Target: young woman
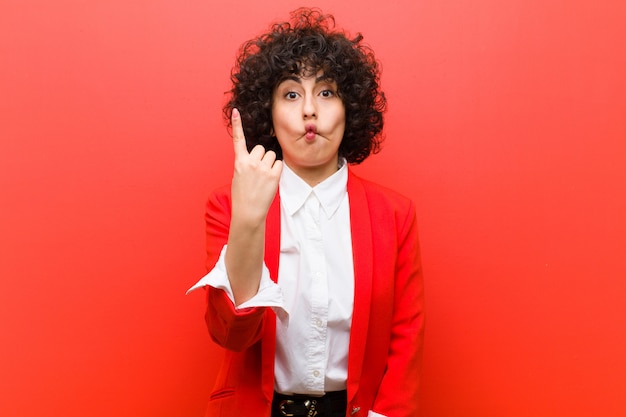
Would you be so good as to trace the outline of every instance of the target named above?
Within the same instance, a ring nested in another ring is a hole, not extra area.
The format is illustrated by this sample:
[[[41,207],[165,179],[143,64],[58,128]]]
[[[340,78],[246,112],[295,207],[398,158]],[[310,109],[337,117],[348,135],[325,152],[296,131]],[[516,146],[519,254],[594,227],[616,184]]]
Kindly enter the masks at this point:
[[[208,265],[211,271],[192,288],[208,288],[206,320],[211,337],[227,351],[209,402],[207,416],[240,417],[317,416],[408,417],[417,415],[423,332],[423,289],[414,203],[403,196],[354,175],[347,165],[357,164],[378,151],[386,101],[379,87],[379,68],[371,50],[362,43],[360,35],[352,39],[334,27],[334,19],[313,8],[294,11],[291,22],[274,24],[268,32],[244,44],[232,74],[232,96],[224,111],[232,129],[235,160],[232,185],[216,190],[209,199],[206,212]]]

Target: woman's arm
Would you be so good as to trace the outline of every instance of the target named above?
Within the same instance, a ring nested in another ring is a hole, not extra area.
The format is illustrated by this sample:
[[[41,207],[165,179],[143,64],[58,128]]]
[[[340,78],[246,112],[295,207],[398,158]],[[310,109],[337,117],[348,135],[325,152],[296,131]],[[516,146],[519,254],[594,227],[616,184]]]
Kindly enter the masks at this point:
[[[386,370],[374,404],[374,411],[389,417],[414,417],[418,415],[418,393],[421,371],[421,361],[423,346],[424,316],[423,283],[417,226],[414,204],[411,204],[404,224],[399,232],[398,239],[399,243],[395,271],[394,303],[390,343]]]
[[[265,152],[264,148],[260,145],[255,146],[248,154],[240,114],[235,108],[232,114],[233,144],[235,155],[234,173],[232,184],[232,214],[228,238],[228,246],[225,256],[225,264],[236,305],[239,305],[253,297],[258,292],[264,257],[265,229],[265,220],[270,206],[276,194],[282,168],[282,161],[276,161],[276,154],[272,151]]]

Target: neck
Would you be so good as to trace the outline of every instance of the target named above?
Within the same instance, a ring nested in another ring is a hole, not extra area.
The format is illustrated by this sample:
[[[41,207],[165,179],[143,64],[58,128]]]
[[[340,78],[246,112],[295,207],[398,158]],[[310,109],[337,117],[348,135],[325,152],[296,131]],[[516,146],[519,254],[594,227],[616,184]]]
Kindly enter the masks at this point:
[[[322,182],[331,176],[338,171],[338,160],[334,164],[330,164],[325,167],[301,167],[293,168],[288,162],[287,165],[291,170],[311,187],[314,187]]]

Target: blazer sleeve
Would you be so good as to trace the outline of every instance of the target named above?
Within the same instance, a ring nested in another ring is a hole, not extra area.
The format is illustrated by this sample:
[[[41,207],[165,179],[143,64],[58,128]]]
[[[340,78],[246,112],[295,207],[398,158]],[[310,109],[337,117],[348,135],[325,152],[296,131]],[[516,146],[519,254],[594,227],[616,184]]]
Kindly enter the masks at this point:
[[[257,307],[245,309],[236,309],[233,303],[228,296],[225,291],[207,286],[207,307],[205,318],[210,336],[219,345],[229,350],[236,351],[243,351],[258,341],[262,335],[263,323],[266,307]],[[216,263],[223,247],[227,243],[230,224],[231,204],[229,187],[224,187],[214,192],[208,200],[205,214],[206,226],[206,244],[207,252],[206,265],[208,270],[212,269]]]
[[[386,369],[374,403],[374,411],[389,417],[413,417],[418,415],[418,393],[421,371],[421,361],[423,348],[424,314],[423,282],[415,207],[412,201],[407,210],[405,220],[398,223],[398,241],[394,288],[394,300],[389,349]]]

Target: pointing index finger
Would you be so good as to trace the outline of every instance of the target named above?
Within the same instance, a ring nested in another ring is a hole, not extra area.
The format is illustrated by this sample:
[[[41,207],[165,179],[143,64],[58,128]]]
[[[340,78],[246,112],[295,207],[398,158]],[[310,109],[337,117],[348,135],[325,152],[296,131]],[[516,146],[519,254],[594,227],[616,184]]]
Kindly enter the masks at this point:
[[[233,143],[235,155],[242,154],[247,152],[246,142],[243,130],[240,113],[237,108],[233,108],[231,118],[232,129],[233,139]]]

